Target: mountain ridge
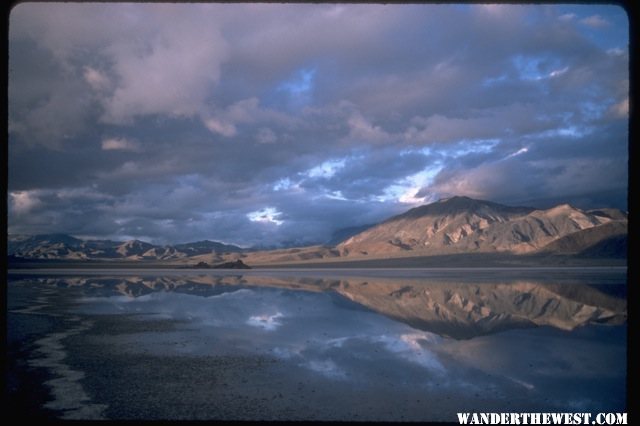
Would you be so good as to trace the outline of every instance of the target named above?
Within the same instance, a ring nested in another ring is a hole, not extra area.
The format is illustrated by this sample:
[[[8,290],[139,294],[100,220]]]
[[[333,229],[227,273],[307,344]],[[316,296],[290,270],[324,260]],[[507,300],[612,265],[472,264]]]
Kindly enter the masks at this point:
[[[82,240],[67,234],[42,234],[27,236],[22,235],[13,239],[11,235],[8,236],[8,255],[18,258],[29,259],[106,260],[111,259],[134,260],[174,260],[209,253],[241,252],[245,249],[236,246],[208,240],[172,245],[155,245],[142,240],[134,239],[123,241],[101,240]]]
[[[399,219],[420,217],[430,215],[434,215],[451,214],[455,212],[471,212],[480,213],[484,209],[489,209],[500,210],[514,214],[536,210],[530,207],[516,207],[503,205],[490,201],[473,199],[465,196],[454,196],[452,197],[444,198],[432,203],[413,208],[404,213],[392,217],[382,222],[383,223]]]
[[[368,256],[389,253],[409,252],[429,254],[478,253],[500,252],[521,254],[542,251],[545,246],[570,234],[611,222],[618,222],[622,225],[616,228],[616,233],[628,223],[625,214],[614,209],[603,209],[584,211],[567,204],[562,204],[544,210],[527,207],[514,207],[466,197],[453,197],[418,207],[388,219],[365,231],[347,239],[336,246],[342,256]],[[609,237],[604,232],[600,238]]]
[[[282,264],[308,261],[319,262],[331,260],[387,258],[401,256],[424,256],[487,253],[561,255],[621,258],[626,257],[627,214],[617,209],[605,208],[582,210],[565,203],[546,209],[536,209],[532,207],[508,206],[488,201],[456,196],[413,208],[376,224],[342,229],[334,236],[332,244],[264,250],[244,249],[234,245],[207,240],[169,245],[156,245],[140,240],[119,241],[101,240],[82,240],[66,234],[44,234],[33,236],[9,236],[8,253],[12,258],[49,260],[111,260],[176,262],[182,264],[205,262],[211,264],[241,259],[250,264]]]

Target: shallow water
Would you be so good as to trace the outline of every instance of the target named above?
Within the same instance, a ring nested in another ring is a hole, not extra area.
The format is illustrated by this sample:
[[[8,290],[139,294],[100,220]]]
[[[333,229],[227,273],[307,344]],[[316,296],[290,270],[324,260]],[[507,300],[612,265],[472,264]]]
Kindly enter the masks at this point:
[[[460,270],[210,271],[42,271],[30,275],[10,273],[8,291],[9,339],[27,349],[25,361],[31,369],[45,369],[50,378],[46,383],[31,384],[49,389],[50,399],[43,406],[62,418],[160,419],[457,421],[456,411],[626,411],[626,271],[622,269],[491,269]],[[41,326],[42,318],[56,319],[47,327]]]

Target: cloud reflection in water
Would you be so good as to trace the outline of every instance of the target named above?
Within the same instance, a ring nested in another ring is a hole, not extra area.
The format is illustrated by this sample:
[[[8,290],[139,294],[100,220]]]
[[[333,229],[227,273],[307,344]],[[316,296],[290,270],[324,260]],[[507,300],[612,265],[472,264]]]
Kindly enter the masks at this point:
[[[79,311],[90,314],[134,314],[133,320],[169,320],[173,325],[169,331],[121,334],[111,339],[126,351],[174,356],[260,355],[278,360],[310,381],[323,380],[337,384],[353,386],[405,387],[407,392],[450,392],[471,397],[490,393],[495,398],[512,401],[519,398],[522,404],[538,401],[546,407],[561,408],[578,397],[593,407],[622,407],[624,402],[626,293],[616,277],[609,277],[598,288],[599,276],[585,285],[573,281],[558,283],[547,277],[476,282],[449,280],[416,280],[393,278],[366,278],[322,279],[293,277],[193,275],[182,279],[125,277],[107,282],[99,279],[67,280],[67,286],[78,285],[85,293]]]
[[[196,355],[208,354],[227,345],[220,345],[219,340],[231,339],[236,350],[254,351],[293,361],[298,365],[332,379],[346,379],[351,364],[356,365],[363,360],[372,358],[371,354],[382,352],[386,361],[398,364],[410,363],[430,371],[442,373],[444,368],[430,348],[442,339],[433,333],[415,330],[404,324],[366,310],[353,309],[334,303],[335,295],[257,287],[252,289],[243,289],[206,297],[174,292],[156,292],[133,298],[127,296],[85,297],[81,311],[94,314],[144,313],[147,319],[171,319],[185,325],[181,334],[197,332],[197,338],[190,339],[189,352],[181,345],[178,352]],[[137,348],[151,349],[143,342]],[[215,346],[206,342],[214,340],[218,342]],[[159,336],[153,336],[157,344]]]

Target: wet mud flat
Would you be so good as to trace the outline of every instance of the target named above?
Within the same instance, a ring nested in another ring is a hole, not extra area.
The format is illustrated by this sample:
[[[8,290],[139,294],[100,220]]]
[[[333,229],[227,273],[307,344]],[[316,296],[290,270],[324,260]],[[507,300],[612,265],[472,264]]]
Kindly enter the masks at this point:
[[[437,380],[430,391],[379,377],[368,382],[343,380],[336,381],[310,372],[286,360],[257,354],[196,356],[164,355],[142,351],[128,337],[142,333],[149,339],[185,326],[180,321],[152,319],[140,321],[140,315],[81,315],[68,313],[76,295],[68,289],[58,289],[37,305],[30,304],[29,312],[15,312],[25,310],[19,293],[27,293],[25,299],[33,299],[42,289],[24,287],[12,292],[13,304],[8,325],[11,331],[9,350],[9,399],[17,415],[40,420],[64,419],[203,420],[284,420],[385,421],[451,420],[462,405],[470,410],[501,406],[502,402],[492,394],[475,393],[466,400],[450,388],[439,390]],[[185,344],[179,337],[175,342],[176,347]]]
[[[431,389],[416,388],[409,384],[373,376],[369,382],[342,380],[338,381],[311,373],[289,361],[262,355],[255,355],[165,356],[129,347],[131,340],[121,338],[128,334],[143,333],[147,336],[169,330],[176,325],[169,322],[139,321],[129,316],[101,316],[93,319],[94,324],[90,332],[69,337],[66,342],[68,352],[67,363],[71,370],[86,372],[80,382],[89,398],[88,405],[103,407],[99,419],[171,420],[362,421],[450,421],[461,407],[471,410],[503,407],[503,395],[489,384],[485,392],[477,391],[465,397],[435,381]],[[525,407],[529,403],[524,399],[513,404]],[[173,343],[177,347],[184,344],[179,338]]]
[[[65,362],[68,354],[63,342],[71,335],[83,332],[91,325],[78,316],[69,314],[67,310],[71,301],[75,298],[74,291],[62,290],[40,285],[9,285],[8,289],[7,318],[7,361],[6,369],[7,385],[5,391],[8,406],[12,407],[12,413],[21,418],[40,420],[62,418],[67,409],[72,408],[81,414],[78,418],[94,418],[95,416],[85,413],[88,399],[77,382],[83,373],[70,370]]]
[[[44,421],[58,416],[58,412],[45,408],[45,404],[52,399],[49,390],[43,383],[54,379],[55,377],[48,369],[29,365],[29,361],[35,352],[38,332],[45,333],[56,328],[54,321],[50,319],[17,314],[7,316],[7,330],[11,331],[7,334],[5,376],[6,380],[5,399],[6,407],[11,407],[11,412],[19,418],[26,420]]]

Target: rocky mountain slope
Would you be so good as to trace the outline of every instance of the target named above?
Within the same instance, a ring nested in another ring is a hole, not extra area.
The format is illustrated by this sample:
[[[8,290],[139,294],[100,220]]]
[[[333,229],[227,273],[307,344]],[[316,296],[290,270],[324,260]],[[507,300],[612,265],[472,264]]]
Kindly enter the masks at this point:
[[[430,254],[505,252],[518,254],[538,252],[544,250],[551,251],[555,248],[549,245],[557,240],[588,229],[599,228],[598,232],[590,232],[586,238],[573,238],[577,251],[585,250],[603,239],[626,232],[626,214],[614,209],[584,211],[565,204],[545,210],[522,207],[510,207],[486,201],[476,200],[465,197],[454,197],[412,209],[403,214],[391,218],[338,244],[336,248],[342,256],[367,256],[407,252]]]
[[[571,233],[555,240],[545,246],[542,251],[557,254],[566,254],[573,255],[617,257],[626,252],[627,238],[627,220],[615,220],[610,222]]]

